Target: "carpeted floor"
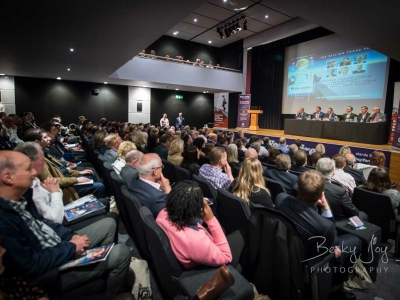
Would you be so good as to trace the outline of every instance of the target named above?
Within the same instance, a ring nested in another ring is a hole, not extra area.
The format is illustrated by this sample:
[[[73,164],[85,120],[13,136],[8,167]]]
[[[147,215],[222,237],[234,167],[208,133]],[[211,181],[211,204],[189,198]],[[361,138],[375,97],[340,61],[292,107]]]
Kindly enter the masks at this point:
[[[369,291],[360,291],[352,290],[356,295],[358,300],[396,300],[400,299],[400,265],[395,262],[393,257],[394,255],[394,241],[389,240],[389,243],[382,244],[382,247],[388,246],[388,259],[384,261],[381,257],[378,268],[378,276],[373,289]],[[130,247],[132,256],[134,257],[141,258],[139,253],[132,239],[128,236],[122,223],[120,223],[119,232],[119,243],[123,243]],[[151,282],[151,286],[153,294],[153,300],[164,300],[157,281],[156,275],[150,268]]]

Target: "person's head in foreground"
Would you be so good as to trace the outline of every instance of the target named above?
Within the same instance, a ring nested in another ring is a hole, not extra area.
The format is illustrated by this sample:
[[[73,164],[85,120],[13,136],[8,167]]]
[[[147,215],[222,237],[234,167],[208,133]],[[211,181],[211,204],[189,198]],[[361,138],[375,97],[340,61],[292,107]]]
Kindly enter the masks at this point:
[[[298,179],[298,187],[297,198],[310,204],[317,205],[318,200],[322,199],[325,186],[325,179],[323,175],[318,171],[314,170],[310,170],[301,174]]]

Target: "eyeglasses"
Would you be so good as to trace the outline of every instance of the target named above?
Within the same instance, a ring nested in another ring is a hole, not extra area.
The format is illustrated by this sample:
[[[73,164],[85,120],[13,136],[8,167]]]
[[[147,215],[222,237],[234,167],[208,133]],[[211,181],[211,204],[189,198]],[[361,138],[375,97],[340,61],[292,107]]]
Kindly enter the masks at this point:
[[[155,170],[162,168],[161,169],[165,168],[164,167],[164,165],[159,166],[161,167],[157,167],[151,168]]]

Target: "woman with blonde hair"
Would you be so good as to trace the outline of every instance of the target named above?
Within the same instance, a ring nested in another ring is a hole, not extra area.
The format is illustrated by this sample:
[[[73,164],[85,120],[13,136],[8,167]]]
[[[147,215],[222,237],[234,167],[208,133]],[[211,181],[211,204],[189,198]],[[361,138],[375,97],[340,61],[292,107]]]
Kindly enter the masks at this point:
[[[126,154],[132,150],[137,150],[135,144],[129,141],[123,141],[118,148],[117,155],[118,153],[118,157],[116,160],[112,165],[114,169],[117,174],[120,174],[121,169],[126,165],[125,156]]]
[[[315,149],[315,153],[316,152],[320,153],[322,157],[326,157],[325,152],[326,154],[325,146],[322,144],[318,144]]]
[[[167,160],[171,162],[171,163],[175,165],[180,166],[183,160],[183,158],[182,154],[184,150],[184,141],[181,139],[176,139],[178,140],[174,140],[171,145],[169,150]]]
[[[107,135],[106,131],[102,130],[99,130],[94,133],[92,141],[93,141],[93,149],[98,151],[100,154],[104,155],[105,151],[108,149],[104,142],[104,139]]]
[[[138,150],[142,152],[144,152],[144,148],[145,149],[148,137],[148,134],[145,132],[139,131],[137,136],[135,144]]]
[[[351,155],[351,150],[349,146],[344,146],[340,148],[339,153],[341,155],[349,154],[350,153]]]
[[[238,149],[236,145],[237,144],[229,144],[226,149],[228,165],[232,168],[237,167],[239,166],[238,155]]]
[[[274,206],[270,194],[269,190],[266,188],[265,183],[263,176],[263,171],[262,166],[259,160],[255,158],[246,158],[243,162],[240,169],[239,175],[232,183],[230,189],[232,193],[241,198],[248,204],[251,202],[257,204],[262,205],[269,208],[274,208]]]

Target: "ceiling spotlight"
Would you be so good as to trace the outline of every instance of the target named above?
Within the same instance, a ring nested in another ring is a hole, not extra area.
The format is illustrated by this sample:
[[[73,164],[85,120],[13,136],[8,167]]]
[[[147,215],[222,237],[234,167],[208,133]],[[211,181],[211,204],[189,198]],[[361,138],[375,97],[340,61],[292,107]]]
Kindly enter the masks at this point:
[[[57,77],[57,80],[61,80],[61,77]]]
[[[174,89],[178,91],[180,89]]]
[[[108,82],[104,82],[104,84],[108,84]]]
[[[74,49],[72,48],[70,48],[70,52],[74,52]]]
[[[209,40],[208,43],[211,44],[212,42],[213,41]]]
[[[225,38],[224,37],[224,35],[222,30],[219,26],[217,29],[217,33],[218,33],[221,39]]]
[[[174,31],[173,34],[173,35],[177,35],[179,32],[178,31]]]
[[[247,30],[247,21],[245,18],[242,25],[243,30]]]
[[[241,30],[241,28],[239,24],[239,19],[237,19],[235,23],[235,30],[236,32]]]
[[[236,28],[233,22],[232,22],[230,27],[231,35],[235,33],[236,33]]]
[[[227,0],[223,0],[223,2],[227,2]]]
[[[265,18],[268,18],[268,15],[265,15]]]
[[[226,26],[223,30],[224,34],[226,38],[229,38],[230,34],[228,29]]]
[[[194,22],[197,22],[197,19],[195,17]]]
[[[67,68],[67,71],[70,71],[70,68]]]

